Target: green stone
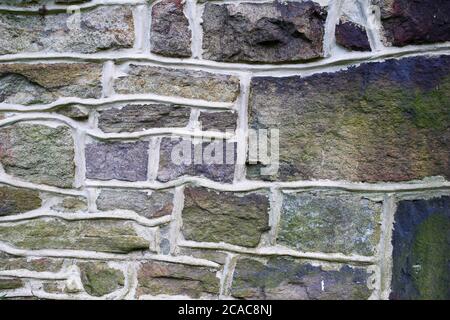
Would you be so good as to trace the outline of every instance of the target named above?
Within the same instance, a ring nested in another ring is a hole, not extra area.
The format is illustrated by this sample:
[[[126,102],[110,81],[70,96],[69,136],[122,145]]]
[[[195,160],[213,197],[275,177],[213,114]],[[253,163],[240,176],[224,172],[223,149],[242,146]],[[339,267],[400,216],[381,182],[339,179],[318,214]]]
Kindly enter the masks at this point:
[[[12,290],[20,288],[23,286],[23,281],[19,279],[0,279],[0,290]]]
[[[17,188],[4,186],[5,187],[0,187],[0,216],[3,216],[21,213],[37,209],[41,206],[42,201],[39,196],[39,192],[34,190],[24,189]]]
[[[80,263],[79,265],[81,272],[81,279],[84,287],[87,293],[94,296],[102,296],[110,293],[122,287],[123,287],[125,279],[123,273],[119,270],[108,267],[107,263],[95,262],[89,262],[85,263]]]
[[[223,242],[248,247],[255,247],[259,244],[262,234],[269,230],[268,218],[269,205],[269,201],[267,193],[261,192],[256,192],[247,194],[228,192],[221,192],[199,187],[187,187],[185,190],[185,204],[182,214],[183,224],[182,231],[185,238],[189,240],[204,242]]]
[[[126,222],[115,220],[101,219],[91,220],[65,221],[61,219],[53,218],[47,219],[38,219],[25,222],[6,225],[0,225],[0,240],[21,249],[41,250],[39,249],[59,249],[82,250],[117,253],[126,253],[137,250],[145,250],[149,248],[149,242],[137,234],[131,222]]]
[[[72,137],[71,128],[64,126],[59,126],[54,128],[38,124],[15,124],[10,126],[0,129],[0,160],[6,172],[11,175],[30,182],[66,188],[72,187],[75,173],[74,154],[74,142]]]
[[[162,294],[169,295],[186,295],[197,299],[203,295],[218,295],[220,287],[220,279],[216,277],[217,270],[211,268],[200,266],[193,266],[174,263],[152,261],[144,263],[138,273],[138,295],[158,295]]]
[[[306,192],[285,194],[283,199],[277,243],[301,251],[352,254],[356,254],[369,256],[374,254],[379,241],[382,206],[381,202],[372,201],[361,195],[351,193],[319,191],[320,192]]]

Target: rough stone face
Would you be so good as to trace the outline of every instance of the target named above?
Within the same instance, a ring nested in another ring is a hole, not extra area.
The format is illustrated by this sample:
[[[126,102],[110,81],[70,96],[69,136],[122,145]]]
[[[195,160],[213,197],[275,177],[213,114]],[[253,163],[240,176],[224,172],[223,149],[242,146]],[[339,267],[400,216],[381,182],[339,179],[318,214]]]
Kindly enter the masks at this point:
[[[182,0],[164,0],[153,5],[152,12],[151,39],[151,51],[154,53],[166,56],[175,57],[191,57],[191,33],[188,20],[183,11],[184,6]]]
[[[369,275],[364,268],[354,267],[347,265],[343,265],[336,270],[326,270],[319,266],[314,266],[308,263],[288,258],[280,257],[268,258],[266,265],[260,262],[249,258],[240,258],[237,263],[231,288],[231,295],[237,298],[249,299],[286,300],[360,300],[369,298],[371,293],[367,286],[367,280]]]
[[[134,211],[138,214],[147,218],[156,218],[171,214],[173,207],[173,194],[169,192],[157,191],[153,191],[150,193],[143,191],[110,189],[108,190],[102,190],[97,200],[97,208],[100,210],[113,210],[117,209]]]
[[[148,142],[142,141],[131,143],[123,143],[119,142],[107,143],[91,143],[86,146],[86,177],[90,179],[109,180],[116,179],[126,181],[145,181],[147,178],[148,156]]]
[[[45,104],[53,102],[60,98],[67,97],[90,98],[100,98],[102,93],[101,77],[102,69],[101,65],[86,63],[40,63],[38,64],[0,64],[0,103],[19,104],[25,105],[40,104]]]
[[[19,123],[0,129],[0,160],[6,172],[11,175],[30,182],[66,188],[72,187],[75,172],[74,155],[74,144],[70,128],[63,126],[59,126],[55,128],[49,127],[44,125]]]
[[[61,270],[63,263],[63,259],[39,258],[19,257],[7,254],[8,253],[0,252],[0,270],[14,270],[25,269],[30,271],[43,272],[57,272]]]
[[[202,130],[212,130],[224,132],[227,130],[235,130],[237,125],[237,112],[229,112],[223,111],[225,112],[200,112],[200,115],[198,121],[201,122]]]
[[[391,299],[412,300],[450,300],[450,196],[444,196],[427,200],[405,200],[399,202],[395,216],[393,236],[393,270]]]
[[[139,236],[136,232],[131,222],[103,219],[71,221],[66,221],[55,218],[48,219],[37,219],[19,223],[4,225],[0,225],[0,240],[20,249],[40,250],[41,249],[60,249],[83,250],[116,253],[126,253],[137,250],[145,250],[149,248],[149,241]]]
[[[381,9],[381,20],[387,42],[395,46],[403,46],[413,44],[418,44],[444,42],[450,40],[450,2],[445,0],[417,0],[413,1],[407,0],[372,0],[373,3],[379,5]]]
[[[371,49],[367,34],[365,27],[355,23],[348,21],[341,21],[336,27],[335,33],[336,37],[336,42],[343,47],[350,50],[361,51],[370,51]]]
[[[119,270],[108,267],[107,263],[99,262],[88,262],[78,264],[81,272],[81,278],[83,286],[87,293],[94,296],[103,296],[107,294],[111,293],[119,289],[124,286],[125,279],[123,273]]]
[[[39,196],[39,192],[34,190],[16,188],[12,187],[4,186],[0,186],[0,216],[12,215],[22,213],[36,209],[38,209],[41,205],[42,201]]]
[[[4,279],[0,279],[0,290],[12,290],[17,289],[23,287],[23,282],[21,279],[13,278],[2,278]]]
[[[282,78],[262,77],[252,79],[249,109],[250,127],[254,129],[279,129],[280,163],[278,174],[273,176],[261,176],[257,166],[248,166],[248,174],[250,178],[279,179],[284,181],[318,179],[362,181],[405,181],[440,175],[450,178],[450,159],[448,151],[450,147],[450,56],[416,57],[377,63],[368,63],[342,71],[318,74],[303,78],[298,76]]]
[[[231,102],[235,100],[239,93],[239,79],[233,76],[215,74],[201,71],[185,70],[181,70],[133,64],[129,66],[128,74],[116,80],[114,86],[116,93],[123,94],[144,94],[149,93],[168,96],[177,96],[185,98],[198,99],[223,102]]]
[[[236,143],[227,142],[221,140],[194,144],[192,140],[180,138],[163,138],[160,147],[160,160],[157,181],[166,182],[185,176],[200,176],[214,181],[226,183],[232,183],[234,176],[236,157]],[[197,161],[196,154],[199,159],[205,161]]]
[[[134,132],[154,128],[179,127],[185,127],[189,124],[190,114],[190,108],[181,106],[162,104],[133,105],[129,104],[119,108],[113,108],[99,111],[98,125],[101,130],[105,132]]]
[[[164,262],[152,261],[143,263],[138,273],[138,286],[137,290],[138,296],[145,295],[186,295],[194,298],[198,298],[205,295],[218,295],[220,286],[219,280],[216,276],[217,270],[211,268],[199,266],[193,266]]]
[[[87,120],[89,117],[89,111],[86,107],[79,105],[67,105],[69,106],[64,106],[56,109],[57,113],[62,115],[73,119],[79,121]]]
[[[202,242],[223,242],[248,247],[255,247],[259,244],[262,234],[270,229],[268,222],[269,201],[267,193],[258,193],[238,194],[231,192],[219,192],[200,187],[187,187],[185,190],[185,202],[182,214],[183,225],[182,230],[185,239]]]
[[[84,10],[79,16],[79,25],[74,15],[68,13],[50,14],[28,14],[4,13],[0,14],[0,51],[0,55],[30,52],[62,52],[93,53],[109,49],[132,48],[134,41],[134,30],[132,9],[128,6],[102,6],[88,11]]]
[[[277,243],[301,251],[369,255],[374,255],[379,239],[382,206],[381,202],[375,202],[361,196],[349,193],[318,191],[320,192],[310,192],[290,194],[284,194]]]
[[[217,61],[236,62],[256,62],[273,63],[303,61],[323,57],[323,46],[324,26],[326,18],[326,13],[317,3],[310,1],[300,3],[296,2],[254,3],[242,3],[238,5],[222,5],[207,3],[203,16],[203,58]]]

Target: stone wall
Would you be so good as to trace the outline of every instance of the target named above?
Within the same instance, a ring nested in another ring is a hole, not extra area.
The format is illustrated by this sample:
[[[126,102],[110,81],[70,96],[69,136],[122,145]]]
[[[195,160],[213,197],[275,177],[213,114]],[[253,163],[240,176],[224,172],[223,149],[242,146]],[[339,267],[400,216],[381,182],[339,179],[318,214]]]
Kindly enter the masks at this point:
[[[446,0],[337,0],[274,2],[270,1],[146,0],[1,0],[0,13],[0,299],[152,299],[157,298],[266,299],[450,299],[450,2]],[[276,129],[279,136],[279,169],[266,175],[267,162],[249,157],[251,132]],[[193,153],[227,157],[220,163],[174,163],[173,151],[183,144]]]

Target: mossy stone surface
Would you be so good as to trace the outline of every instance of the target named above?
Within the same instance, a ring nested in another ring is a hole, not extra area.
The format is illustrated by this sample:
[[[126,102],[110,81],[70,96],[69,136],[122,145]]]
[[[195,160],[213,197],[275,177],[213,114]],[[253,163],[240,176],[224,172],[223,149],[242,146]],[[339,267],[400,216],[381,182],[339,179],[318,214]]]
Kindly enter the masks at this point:
[[[103,296],[107,294],[111,293],[120,288],[123,287],[125,280],[123,272],[117,269],[111,268],[105,263],[99,262],[88,262],[84,263],[78,263],[81,271],[81,278],[84,288],[88,294],[95,296]]]
[[[450,300],[450,197],[443,196],[426,200],[404,200],[399,203],[395,218],[393,237],[393,270],[391,299],[424,300]]]
[[[73,185],[75,173],[74,153],[74,142],[70,128],[65,126],[59,126],[55,128],[38,124],[19,123],[9,126],[0,129],[0,160],[6,172],[13,176],[30,182],[65,188],[69,188]]]
[[[143,263],[138,273],[138,295],[158,295],[162,294],[169,295],[184,295],[195,298],[198,298],[205,295],[218,295],[220,287],[220,280],[216,275],[217,269],[200,266],[195,266],[164,262],[152,261]]]
[[[280,165],[277,174],[266,176],[261,174],[259,164],[248,166],[247,175],[252,179],[291,181],[300,180],[323,179],[371,182],[390,181],[406,181],[435,176],[450,178],[450,82],[450,56],[421,56],[368,63],[331,73],[320,73],[305,77],[256,77],[251,80],[249,111],[250,129],[279,129]]]
[[[22,213],[36,209],[37,209],[41,206],[42,202],[41,198],[39,196],[39,192],[35,190],[24,189],[12,187],[4,186],[0,186],[0,216],[10,215],[15,214]]]
[[[258,192],[243,194],[228,192],[220,192],[200,187],[187,187],[185,190],[185,205],[182,213],[183,225],[182,230],[184,237],[188,240],[203,242],[223,242],[248,247],[257,247],[263,233],[269,230],[268,219],[269,203],[268,194],[263,192]]]
[[[284,194],[277,243],[300,251],[313,252],[341,253],[349,255],[356,254],[370,256],[375,254],[375,250],[379,242],[382,206],[381,202],[372,201],[362,195],[344,192],[337,192],[319,191],[317,192],[304,192]]]
[[[56,218],[50,218],[46,219],[37,219],[24,222],[6,225],[0,224],[0,240],[13,246],[22,249],[38,250],[43,249],[59,249],[82,250],[117,253],[126,253],[137,250],[145,250],[149,248],[149,242],[137,234],[131,222],[103,219],[71,221],[66,221]]]

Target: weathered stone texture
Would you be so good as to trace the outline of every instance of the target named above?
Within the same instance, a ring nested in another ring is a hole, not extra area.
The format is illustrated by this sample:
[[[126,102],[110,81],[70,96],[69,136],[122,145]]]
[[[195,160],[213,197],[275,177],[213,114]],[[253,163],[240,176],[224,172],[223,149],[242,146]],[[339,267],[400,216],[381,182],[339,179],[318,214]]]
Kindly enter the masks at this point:
[[[235,130],[237,125],[237,112],[230,112],[225,111],[221,112],[200,112],[200,115],[198,121],[201,122],[201,126],[202,130],[211,130],[224,132],[228,130]]]
[[[259,261],[247,258],[240,258],[237,263],[231,287],[231,295],[237,298],[250,299],[283,300],[360,300],[369,298],[371,292],[366,285],[369,275],[364,268],[342,265],[334,271],[318,266],[314,266],[309,263],[283,257],[268,258],[266,265]]]
[[[142,141],[131,143],[114,142],[108,143],[92,143],[87,145],[85,150],[86,154],[86,177],[90,179],[109,180],[116,179],[126,181],[145,181],[147,178],[148,156],[148,142]]]
[[[82,197],[71,197],[69,196],[62,199],[56,204],[51,207],[52,210],[63,212],[69,212],[86,211],[87,209],[87,199]]]
[[[199,266],[193,266],[164,262],[152,261],[143,263],[138,273],[138,285],[137,292],[138,296],[145,295],[185,295],[190,297],[197,298],[204,296],[213,295],[218,296],[220,285],[219,283],[220,279],[216,276],[217,270],[211,268]]]
[[[446,0],[372,0],[372,3],[380,6],[381,12],[381,20],[387,42],[395,46],[403,46],[413,44],[436,43],[441,42],[450,41],[450,2]]]
[[[71,105],[63,106],[55,109],[55,112],[62,115],[73,119],[79,121],[87,120],[89,117],[89,110],[84,106],[73,104]]]
[[[320,191],[316,192],[295,193],[284,194],[284,198],[281,211],[280,225],[277,239],[277,243],[301,251],[369,255],[374,255],[379,240],[381,219],[382,204],[368,199],[363,196],[347,193]]]
[[[66,221],[55,218],[48,219],[37,219],[19,223],[4,225],[0,225],[0,240],[20,249],[40,250],[41,249],[59,249],[82,250],[117,253],[126,253],[137,250],[145,250],[149,248],[149,242],[137,234],[132,223],[127,221],[122,221],[103,219],[71,221]]]
[[[190,240],[202,242],[223,242],[248,247],[255,247],[259,244],[262,234],[270,229],[268,222],[269,201],[267,193],[258,192],[245,194],[239,194],[231,192],[221,192],[199,187],[187,187],[185,190],[185,202],[182,214],[183,225],[182,232],[186,240]]]
[[[450,300],[450,196],[443,196],[426,200],[405,200],[399,202],[395,215],[395,219],[392,244],[393,244],[393,267],[391,299],[412,300]]]
[[[157,191],[153,191],[151,193],[144,191],[112,189],[105,189],[107,190],[102,190],[97,200],[97,208],[100,210],[114,210],[118,209],[123,210],[130,210],[135,212],[138,214],[147,218],[156,218],[172,214],[173,204],[173,194],[169,192]]]
[[[450,56],[426,57],[421,56],[377,63],[369,63],[333,73],[322,73],[303,78],[296,76],[284,78],[261,77],[252,79],[249,109],[250,127],[256,129],[279,129],[280,163],[278,174],[273,176],[261,176],[256,167],[248,166],[248,176],[266,179],[279,179],[285,181],[308,179],[323,179],[361,181],[404,181],[439,175],[450,178],[450,159],[448,151],[450,147]]]
[[[16,124],[0,129],[0,160],[6,172],[11,175],[30,182],[66,188],[72,187],[75,172],[74,155],[74,144],[70,127],[60,126],[54,128],[43,125],[33,124],[21,124]]]
[[[30,52],[62,52],[93,53],[109,49],[132,48],[134,41],[134,33],[132,7],[127,6],[103,6],[90,10],[84,10],[78,17],[68,13],[50,14],[32,14],[0,13],[0,20],[0,55]]]
[[[114,84],[115,92],[121,94],[144,94],[148,93],[169,96],[176,96],[186,98],[225,102],[231,102],[236,99],[239,93],[239,79],[233,76],[216,74],[202,71],[185,70],[173,69],[133,64],[129,66],[128,74],[117,79]]]
[[[233,181],[236,161],[236,143],[228,142],[220,140],[195,144],[192,139],[174,138],[163,138],[160,147],[160,159],[158,175],[157,177],[158,181],[165,182],[185,176],[200,176],[217,182],[230,183]]]
[[[82,284],[87,293],[94,296],[103,296],[107,294],[111,293],[119,289],[124,286],[125,279],[122,271],[112,268],[108,267],[107,263],[101,262],[87,262],[83,263],[79,263],[78,266],[80,267]]]
[[[57,272],[61,270],[63,263],[63,259],[41,258],[20,257],[14,256],[0,251],[0,270],[18,270],[23,269],[31,271],[42,272]]]
[[[0,278],[0,290],[12,290],[20,288],[24,285],[23,280],[16,278]]]
[[[41,205],[42,201],[39,196],[39,192],[34,190],[16,188],[12,187],[4,186],[0,186],[0,216],[12,215],[22,213],[36,209],[38,209]]]
[[[175,57],[191,57],[191,32],[188,19],[183,12],[184,6],[184,2],[181,0],[164,0],[155,4],[152,9],[151,42],[151,51],[154,53],[166,56]]]
[[[134,132],[154,128],[179,127],[186,127],[189,123],[191,108],[176,105],[158,104],[135,105],[131,104],[127,104],[121,108],[114,108],[102,110],[99,111],[98,125],[101,130],[105,132]]]
[[[323,46],[324,26],[326,18],[326,13],[317,3],[310,1],[305,2],[247,3],[222,5],[207,3],[203,16],[203,58],[213,60],[231,62],[258,62],[273,63],[303,61],[323,57]]]
[[[335,33],[336,35],[336,42],[343,47],[350,50],[361,51],[370,51],[371,47],[369,41],[365,27],[355,23],[348,21],[341,21],[336,27]]]
[[[53,102],[60,98],[67,97],[90,98],[100,98],[102,93],[101,77],[102,69],[101,65],[86,63],[39,63],[37,64],[0,64],[0,103],[19,104],[25,105],[40,104],[45,104]]]

